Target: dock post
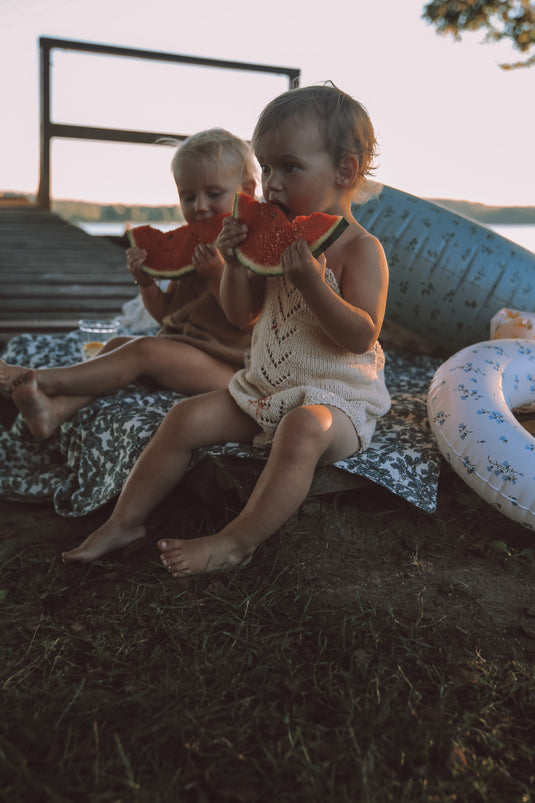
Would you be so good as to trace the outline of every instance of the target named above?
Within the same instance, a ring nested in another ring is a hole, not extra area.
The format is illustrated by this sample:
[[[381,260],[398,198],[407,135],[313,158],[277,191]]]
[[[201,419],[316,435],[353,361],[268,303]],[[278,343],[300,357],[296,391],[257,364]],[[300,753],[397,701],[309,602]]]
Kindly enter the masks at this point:
[[[39,185],[37,196],[37,205],[48,211],[50,210],[50,146],[51,132],[50,109],[50,47],[40,40],[40,72],[39,76],[40,90],[40,162]]]

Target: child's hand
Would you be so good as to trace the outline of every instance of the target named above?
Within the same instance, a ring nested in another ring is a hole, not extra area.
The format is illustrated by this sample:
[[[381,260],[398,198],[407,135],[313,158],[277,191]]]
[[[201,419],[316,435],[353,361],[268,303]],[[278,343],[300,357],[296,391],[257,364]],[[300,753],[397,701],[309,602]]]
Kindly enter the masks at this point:
[[[220,252],[225,262],[232,267],[240,264],[235,255],[234,251],[235,247],[245,240],[247,236],[247,227],[232,217],[228,217],[224,219],[222,229],[216,241],[216,245]]]
[[[224,265],[224,259],[214,244],[200,244],[195,250],[193,256],[193,264],[200,276],[207,281],[220,279]]]
[[[297,289],[301,289],[309,283],[312,277],[316,275],[323,281],[326,267],[326,259],[324,254],[321,254],[317,260],[313,257],[310,248],[305,240],[301,239],[291,244],[282,255],[281,262],[283,272]]]
[[[136,284],[140,286],[151,284],[154,281],[141,270],[147,256],[147,251],[137,247],[133,247],[126,250],[127,265],[128,269],[132,275]]]

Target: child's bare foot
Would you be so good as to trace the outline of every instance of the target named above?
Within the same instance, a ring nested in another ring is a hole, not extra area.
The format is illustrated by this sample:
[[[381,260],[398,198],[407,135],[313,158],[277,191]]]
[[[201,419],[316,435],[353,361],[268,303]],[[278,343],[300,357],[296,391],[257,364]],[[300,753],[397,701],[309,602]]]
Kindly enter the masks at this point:
[[[30,369],[20,366],[14,366],[7,364],[4,360],[0,360],[0,394],[4,396],[9,397],[14,387],[28,371]]]
[[[158,547],[161,552],[160,559],[162,563],[174,577],[207,573],[238,566],[252,556],[256,547],[241,544],[230,538],[219,533],[213,535],[187,540],[172,539],[158,541]]]
[[[146,536],[145,526],[141,525],[128,529],[121,529],[109,520],[88,536],[78,547],[62,553],[62,560],[64,564],[75,563],[89,563],[112,551],[125,547]]]
[[[60,424],[62,422],[56,411],[56,405],[53,399],[42,392],[38,386],[36,372],[30,369],[25,369],[24,379],[19,377],[11,395],[13,401],[21,413],[29,429],[37,440],[43,440],[51,436]]]

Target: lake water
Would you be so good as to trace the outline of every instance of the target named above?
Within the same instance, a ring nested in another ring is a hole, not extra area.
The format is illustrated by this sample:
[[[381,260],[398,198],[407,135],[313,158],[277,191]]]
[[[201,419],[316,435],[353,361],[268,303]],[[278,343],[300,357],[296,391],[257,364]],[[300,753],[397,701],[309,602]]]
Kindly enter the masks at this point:
[[[515,225],[512,224],[508,225],[489,225],[488,228],[506,238],[535,253],[535,224],[528,224]],[[85,232],[93,235],[104,236],[108,235],[119,236],[123,234],[127,225],[133,227],[144,224],[136,223],[127,224],[123,223],[90,223],[82,222],[78,224]],[[164,231],[168,231],[177,227],[178,223],[157,223],[153,222],[151,225]]]
[[[99,236],[122,236],[127,228],[133,228],[137,226],[146,225],[142,222],[128,223],[106,222],[87,222],[81,221],[77,225],[89,234]],[[163,231],[169,231],[179,226],[179,222],[159,222],[151,221],[150,225]]]

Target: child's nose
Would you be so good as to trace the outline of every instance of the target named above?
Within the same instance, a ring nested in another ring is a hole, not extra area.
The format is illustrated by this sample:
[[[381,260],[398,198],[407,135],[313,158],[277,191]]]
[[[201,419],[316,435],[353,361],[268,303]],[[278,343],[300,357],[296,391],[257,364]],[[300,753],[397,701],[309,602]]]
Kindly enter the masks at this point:
[[[267,177],[265,181],[265,186],[267,190],[277,190],[281,189],[281,182],[280,173],[277,171],[271,171]]]
[[[197,195],[195,202],[195,210],[197,214],[209,211],[209,205],[207,196],[201,195]]]

